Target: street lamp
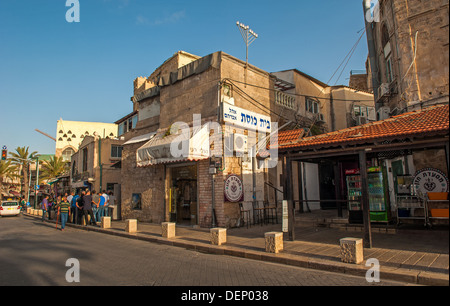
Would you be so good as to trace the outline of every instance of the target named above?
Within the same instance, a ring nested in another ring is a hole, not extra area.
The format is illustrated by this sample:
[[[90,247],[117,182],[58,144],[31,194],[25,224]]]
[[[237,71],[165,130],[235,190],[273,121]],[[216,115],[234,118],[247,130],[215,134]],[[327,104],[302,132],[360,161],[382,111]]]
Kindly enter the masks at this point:
[[[258,34],[257,34],[252,30],[250,29],[248,25],[245,25],[237,21],[236,25],[237,25],[239,29],[244,40],[244,42],[246,46],[246,57],[245,78],[245,86],[246,88],[247,79],[248,59],[248,50],[250,45],[258,38]]]

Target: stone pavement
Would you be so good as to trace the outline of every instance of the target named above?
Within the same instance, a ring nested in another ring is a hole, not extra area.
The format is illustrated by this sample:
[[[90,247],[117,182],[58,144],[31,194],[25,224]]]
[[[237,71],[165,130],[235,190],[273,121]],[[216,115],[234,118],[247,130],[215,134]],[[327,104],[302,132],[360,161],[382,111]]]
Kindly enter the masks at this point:
[[[255,225],[248,227],[227,229],[227,243],[221,246],[211,245],[209,229],[195,228],[184,226],[176,226],[176,238],[167,239],[162,237],[160,224],[138,223],[138,231],[134,234],[126,233],[126,221],[112,221],[110,229],[103,229],[98,226],[82,226],[70,224],[66,226],[85,230],[92,231],[151,242],[165,244],[208,253],[241,257],[315,269],[361,276],[365,276],[369,268],[365,266],[366,260],[373,258],[379,259],[381,279],[392,280],[424,285],[449,286],[449,233],[448,226],[441,229],[398,229],[395,234],[375,230],[372,234],[373,248],[364,250],[364,262],[360,265],[341,263],[339,239],[348,237],[363,238],[363,232],[348,228],[318,227],[306,222],[296,221],[295,241],[289,241],[286,232],[284,236],[284,250],[278,254],[274,254],[265,252],[265,244],[264,233],[274,231],[281,232],[281,224]]]

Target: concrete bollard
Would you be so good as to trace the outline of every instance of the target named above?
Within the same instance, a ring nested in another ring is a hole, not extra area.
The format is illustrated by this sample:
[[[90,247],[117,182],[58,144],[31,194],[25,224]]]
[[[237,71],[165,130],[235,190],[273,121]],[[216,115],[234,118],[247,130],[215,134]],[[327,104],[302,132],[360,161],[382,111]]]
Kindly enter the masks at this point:
[[[137,231],[137,220],[135,219],[128,219],[127,221],[126,219],[126,224],[125,231],[129,233],[136,233]]]
[[[269,233],[265,233],[265,248],[266,252],[273,253],[278,253],[283,250],[283,233],[281,232],[267,232]]]
[[[111,227],[111,217],[107,217],[103,216],[101,220],[101,228],[106,229],[112,228]]]
[[[363,251],[363,239],[357,238],[342,238],[344,239],[340,239],[340,248],[341,258],[342,262],[347,263],[359,264],[363,262],[364,258]]]
[[[38,211],[38,216],[42,216],[43,214],[43,210],[41,209],[39,210]]]
[[[161,225],[162,237],[167,238],[174,238],[176,235],[176,224],[171,222],[163,222]]]
[[[210,238],[211,244],[220,246],[221,245],[226,243],[227,241],[227,229],[225,228],[211,228],[210,231]]]
[[[30,214],[31,210],[30,206],[29,208],[28,206],[26,212],[27,210],[27,214]]]

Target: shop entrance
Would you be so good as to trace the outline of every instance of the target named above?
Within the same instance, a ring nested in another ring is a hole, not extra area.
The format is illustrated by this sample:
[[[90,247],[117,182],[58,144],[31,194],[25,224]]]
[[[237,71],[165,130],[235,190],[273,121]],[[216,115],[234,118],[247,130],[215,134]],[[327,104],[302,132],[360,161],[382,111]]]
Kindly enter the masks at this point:
[[[169,209],[170,217],[170,221],[178,224],[191,225],[196,225],[197,223],[198,208],[197,201],[197,165],[190,165],[186,166],[173,167],[169,168],[171,186],[170,187],[170,205]]]

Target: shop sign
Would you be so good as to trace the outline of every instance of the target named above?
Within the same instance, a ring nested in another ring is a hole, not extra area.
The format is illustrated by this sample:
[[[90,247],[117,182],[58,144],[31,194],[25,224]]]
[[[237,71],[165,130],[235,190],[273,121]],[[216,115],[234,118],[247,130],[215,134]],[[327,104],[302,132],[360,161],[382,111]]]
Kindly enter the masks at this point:
[[[263,115],[253,112],[225,103],[223,103],[223,118],[225,122],[230,123],[243,128],[252,130],[265,131],[269,133],[271,132],[271,117]]]
[[[288,202],[287,200],[283,200],[282,203],[282,231],[284,232],[288,232]]]
[[[239,202],[244,200],[244,192],[242,179],[237,175],[229,175],[225,181],[224,186],[224,190],[225,200],[229,202]]]
[[[437,169],[431,168],[425,168],[416,172],[416,173],[413,179],[413,186],[415,187],[416,191],[420,192],[424,194],[431,192],[448,192],[449,181],[445,174],[441,171]]]

